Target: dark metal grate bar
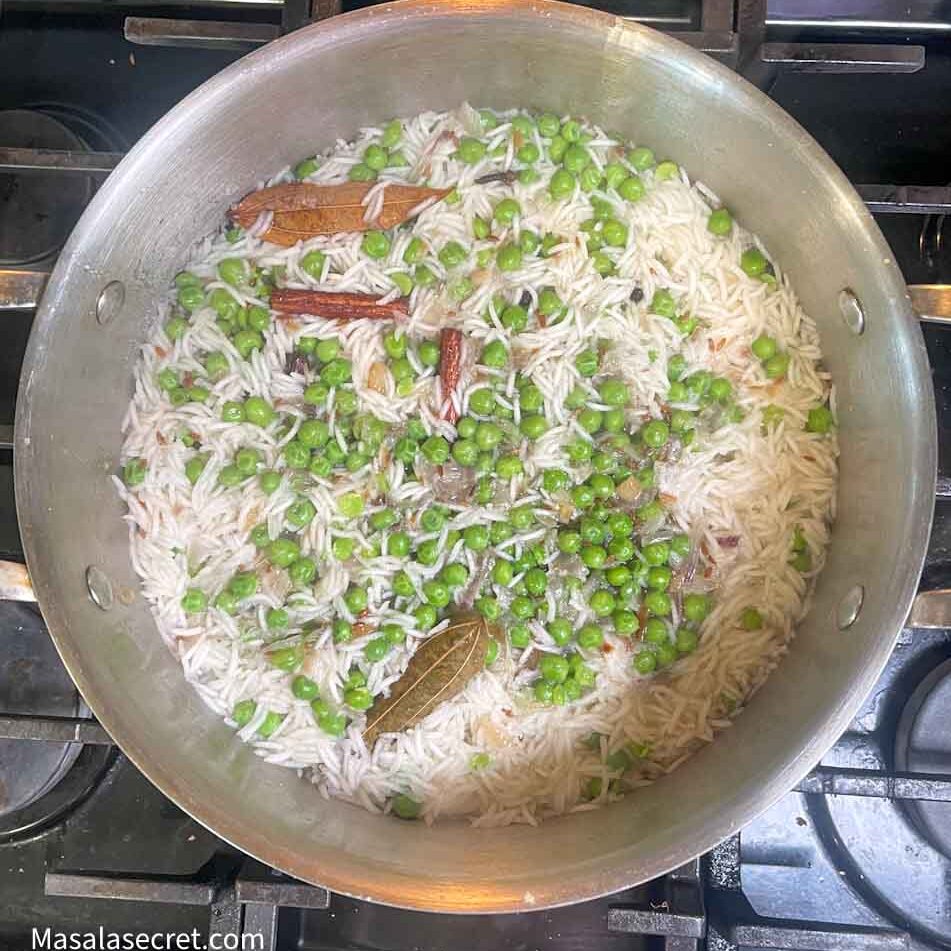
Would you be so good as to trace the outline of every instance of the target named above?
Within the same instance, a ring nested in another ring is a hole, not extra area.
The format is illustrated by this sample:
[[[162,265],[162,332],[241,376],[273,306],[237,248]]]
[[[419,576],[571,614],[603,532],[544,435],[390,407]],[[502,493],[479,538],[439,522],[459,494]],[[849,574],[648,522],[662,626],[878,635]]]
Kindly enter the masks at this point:
[[[818,767],[795,787],[796,791],[812,795],[838,795],[936,802],[951,802],[951,779],[941,775],[909,773],[884,773],[876,771],[830,767]]]
[[[100,724],[93,720],[80,718],[13,714],[0,715],[0,738],[43,742],[66,743],[76,742],[93,745],[113,745],[113,740]]]
[[[59,172],[79,174],[109,174],[124,157],[125,153],[0,147],[0,171],[28,171]]]

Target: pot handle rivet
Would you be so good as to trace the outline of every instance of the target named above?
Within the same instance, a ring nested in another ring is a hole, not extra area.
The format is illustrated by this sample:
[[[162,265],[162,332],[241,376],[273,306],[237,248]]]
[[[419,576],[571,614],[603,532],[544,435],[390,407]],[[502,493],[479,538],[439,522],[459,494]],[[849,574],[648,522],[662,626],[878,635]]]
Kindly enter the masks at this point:
[[[845,630],[851,627],[859,617],[863,605],[865,592],[862,585],[854,585],[839,602],[837,610],[837,625],[840,630]]]
[[[114,604],[114,596],[112,583],[102,570],[91,564],[86,570],[85,577],[88,594],[94,604],[104,611],[110,610]]]
[[[846,288],[839,292],[838,303],[843,319],[852,333],[858,336],[864,333],[866,326],[866,318],[863,306],[852,290]]]
[[[123,306],[125,297],[124,285],[118,281],[112,281],[103,288],[98,297],[96,307],[96,318],[98,323],[103,326],[107,324],[116,316]]]

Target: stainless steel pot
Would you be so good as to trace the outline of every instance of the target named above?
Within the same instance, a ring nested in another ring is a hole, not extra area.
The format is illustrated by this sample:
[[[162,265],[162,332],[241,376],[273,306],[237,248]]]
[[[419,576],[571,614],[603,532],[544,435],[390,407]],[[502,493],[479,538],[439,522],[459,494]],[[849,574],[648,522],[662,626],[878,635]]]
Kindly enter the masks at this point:
[[[927,361],[905,286],[880,233],[846,179],[810,137],[766,97],[724,68],[659,33],[581,8],[529,0],[409,1],[345,16],[281,39],[224,71],[182,102],[139,143],[97,194],[63,252],[39,309],[23,371],[16,426],[16,488],[21,529],[35,591],[62,657],[93,711],[134,762],[174,801],[225,839],[278,868],[347,894],[405,907],[456,912],[527,910],[590,898],[661,874],[727,837],[795,784],[839,735],[874,682],[910,609],[926,547],[935,481],[935,420]],[[375,816],[338,802],[327,802],[291,772],[262,763],[197,698],[157,634],[129,562],[123,512],[107,476],[115,470],[135,355],[156,315],[156,301],[194,242],[218,226],[228,205],[267,173],[388,116],[453,107],[463,100],[501,107],[524,105],[583,114],[675,158],[712,187],[779,257],[816,322],[839,395],[841,487],[833,545],[810,612],[787,657],[731,728],[677,771],[613,807],[530,827],[489,831],[448,823],[432,828]]]

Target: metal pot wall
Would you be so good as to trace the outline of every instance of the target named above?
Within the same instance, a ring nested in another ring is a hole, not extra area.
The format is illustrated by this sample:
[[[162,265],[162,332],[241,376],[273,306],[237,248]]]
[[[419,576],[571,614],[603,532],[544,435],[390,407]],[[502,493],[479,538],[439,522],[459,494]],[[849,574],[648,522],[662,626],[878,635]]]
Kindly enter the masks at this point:
[[[136,146],[95,197],[62,254],[38,312],[23,372],[16,427],[16,484],[20,523],[33,585],[60,653],[90,706],[132,760],[173,800],[221,836],[279,869],[344,893],[401,906],[442,911],[493,912],[536,908],[584,899],[654,877],[730,835],[794,784],[844,729],[881,669],[912,603],[928,537],[935,478],[935,421],[930,379],[922,339],[900,275],[876,226],[843,175],[804,131],[766,97],[719,65],[660,34],[584,8],[525,0],[426,3],[413,0],[344,16],[278,40],[227,69],[183,101]],[[519,105],[583,114],[675,158],[715,190],[778,256],[819,327],[826,361],[839,391],[841,486],[833,544],[810,612],[784,661],[729,730],[672,774],[612,807],[528,827],[478,831],[451,821],[429,829],[324,800],[293,772],[266,765],[203,705],[158,636],[130,565],[122,508],[107,477],[115,468],[135,357],[156,315],[156,301],[194,243],[218,226],[228,205],[272,171],[393,115],[454,107],[463,100],[499,107]]]

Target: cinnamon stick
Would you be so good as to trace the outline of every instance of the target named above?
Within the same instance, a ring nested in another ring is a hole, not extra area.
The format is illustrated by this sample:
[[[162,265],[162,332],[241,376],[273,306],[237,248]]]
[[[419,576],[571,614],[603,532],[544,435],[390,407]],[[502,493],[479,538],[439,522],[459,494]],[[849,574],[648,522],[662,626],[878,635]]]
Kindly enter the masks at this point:
[[[381,320],[402,318],[408,316],[408,299],[400,298],[382,305],[377,296],[352,292],[333,292],[297,289],[275,289],[270,295],[270,308],[283,315],[307,315],[339,320],[376,319]]]

